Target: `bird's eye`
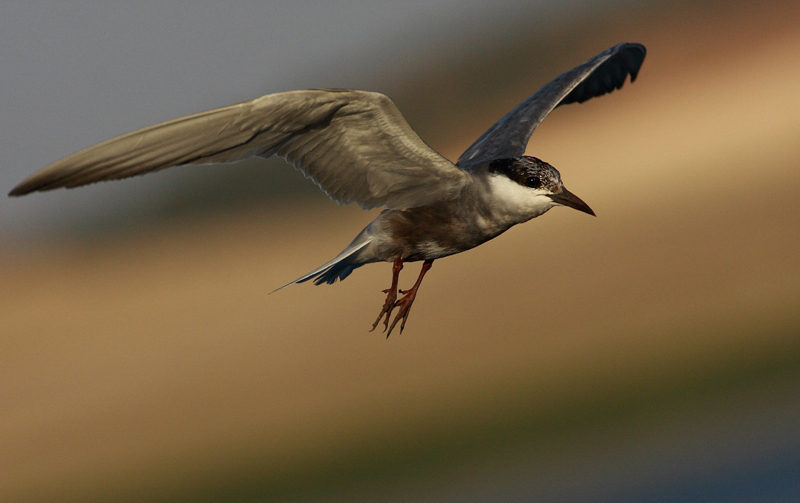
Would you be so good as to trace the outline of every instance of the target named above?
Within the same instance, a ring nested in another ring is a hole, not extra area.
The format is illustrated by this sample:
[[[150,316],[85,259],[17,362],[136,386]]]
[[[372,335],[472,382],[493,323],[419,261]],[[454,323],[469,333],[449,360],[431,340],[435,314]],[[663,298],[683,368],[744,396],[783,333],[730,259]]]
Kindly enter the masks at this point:
[[[531,188],[537,188],[541,187],[541,181],[539,177],[537,176],[530,176],[526,178],[526,186],[527,186]]]

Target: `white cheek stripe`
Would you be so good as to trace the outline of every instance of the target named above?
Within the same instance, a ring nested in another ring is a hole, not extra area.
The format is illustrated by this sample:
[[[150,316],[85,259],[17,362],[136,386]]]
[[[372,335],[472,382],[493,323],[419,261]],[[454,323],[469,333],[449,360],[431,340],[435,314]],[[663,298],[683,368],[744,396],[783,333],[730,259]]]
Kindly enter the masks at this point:
[[[532,189],[519,184],[502,175],[491,175],[489,179],[489,184],[492,195],[492,202],[494,207],[507,213],[528,219],[540,215],[552,207],[554,203],[543,189]]]

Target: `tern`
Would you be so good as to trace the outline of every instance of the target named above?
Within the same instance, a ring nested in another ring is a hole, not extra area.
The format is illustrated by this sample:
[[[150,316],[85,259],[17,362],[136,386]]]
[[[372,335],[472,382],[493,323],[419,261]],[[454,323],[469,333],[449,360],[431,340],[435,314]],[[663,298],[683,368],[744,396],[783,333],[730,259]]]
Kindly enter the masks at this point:
[[[628,76],[634,82],[647,52],[642,44],[625,43],[614,46],[549,82],[492,125],[453,163],[432,149],[417,136],[387,95],[367,91],[310,89],[269,94],[253,100],[157,124],[112,139],[80,151],[54,163],[27,178],[9,193],[13,196],[134,176],[178,165],[232,162],[251,157],[282,156],[339,204],[358,203],[363,209],[385,208],[338,256],[285,286],[312,280],[317,285],[345,279],[354,269],[373,262],[393,262],[391,284],[372,331],[382,322],[388,338],[399,321],[401,334],[422,281],[434,260],[474,248],[512,227],[536,217],[561,204],[594,216],[591,207],[565,188],[557,169],[540,159],[524,155],[528,141],[538,125],[556,106],[589,100],[621,88]],[[405,262],[424,261],[418,279],[409,290],[398,290],[398,276]]]

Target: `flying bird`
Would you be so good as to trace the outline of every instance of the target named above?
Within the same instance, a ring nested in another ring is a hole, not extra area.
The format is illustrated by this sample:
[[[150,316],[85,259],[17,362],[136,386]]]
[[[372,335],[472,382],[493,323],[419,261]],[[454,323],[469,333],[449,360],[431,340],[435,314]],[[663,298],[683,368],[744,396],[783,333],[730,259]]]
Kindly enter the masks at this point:
[[[393,102],[384,94],[353,90],[299,90],[266,95],[253,100],[173,120],[128,133],[83,150],[54,163],[24,180],[9,193],[13,196],[134,176],[178,165],[231,162],[255,156],[281,156],[311,179],[338,204],[356,203],[365,209],[385,208],[338,256],[285,286],[313,280],[316,285],[344,280],[356,268],[374,262],[392,262],[392,280],[382,308],[372,327],[373,331],[382,321],[387,338],[398,323],[403,330],[422,281],[434,260],[468,250],[496,237],[514,225],[536,218],[558,204],[594,215],[590,207],[564,187],[558,170],[538,158],[524,155],[529,138],[543,119],[557,106],[588,100],[622,87],[628,75],[633,83],[647,52],[642,44],[625,43],[614,46],[550,81],[490,127],[453,163],[426,145],[411,128]],[[398,279],[405,262],[424,261],[419,276],[410,290],[398,290]]]

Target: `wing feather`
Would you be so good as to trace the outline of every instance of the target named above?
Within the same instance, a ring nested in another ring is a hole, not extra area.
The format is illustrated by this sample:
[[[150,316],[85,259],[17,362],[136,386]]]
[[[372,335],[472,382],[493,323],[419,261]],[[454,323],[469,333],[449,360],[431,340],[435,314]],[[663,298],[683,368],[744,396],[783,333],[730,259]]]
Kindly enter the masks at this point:
[[[484,165],[493,159],[518,157],[524,154],[528,142],[535,129],[550,112],[558,106],[575,102],[581,103],[592,98],[611,92],[622,87],[628,74],[632,83],[635,79],[647,52],[642,44],[623,43],[613,47],[573,69],[557,77],[530,96],[497,122],[471,145],[458,159],[457,166],[468,171]]]
[[[410,127],[392,101],[382,94],[357,91],[308,90],[271,94],[250,101],[173,120],[126,134],[80,151],[49,166],[31,176],[12,190],[10,195],[22,195],[30,192],[78,186],[105,180],[126,178],[179,165],[230,162],[254,156],[268,157],[274,154],[282,156],[312,179],[338,203],[356,203],[366,208],[378,207],[401,208],[424,205],[439,200],[455,197],[469,181],[469,175],[426,145]]]

